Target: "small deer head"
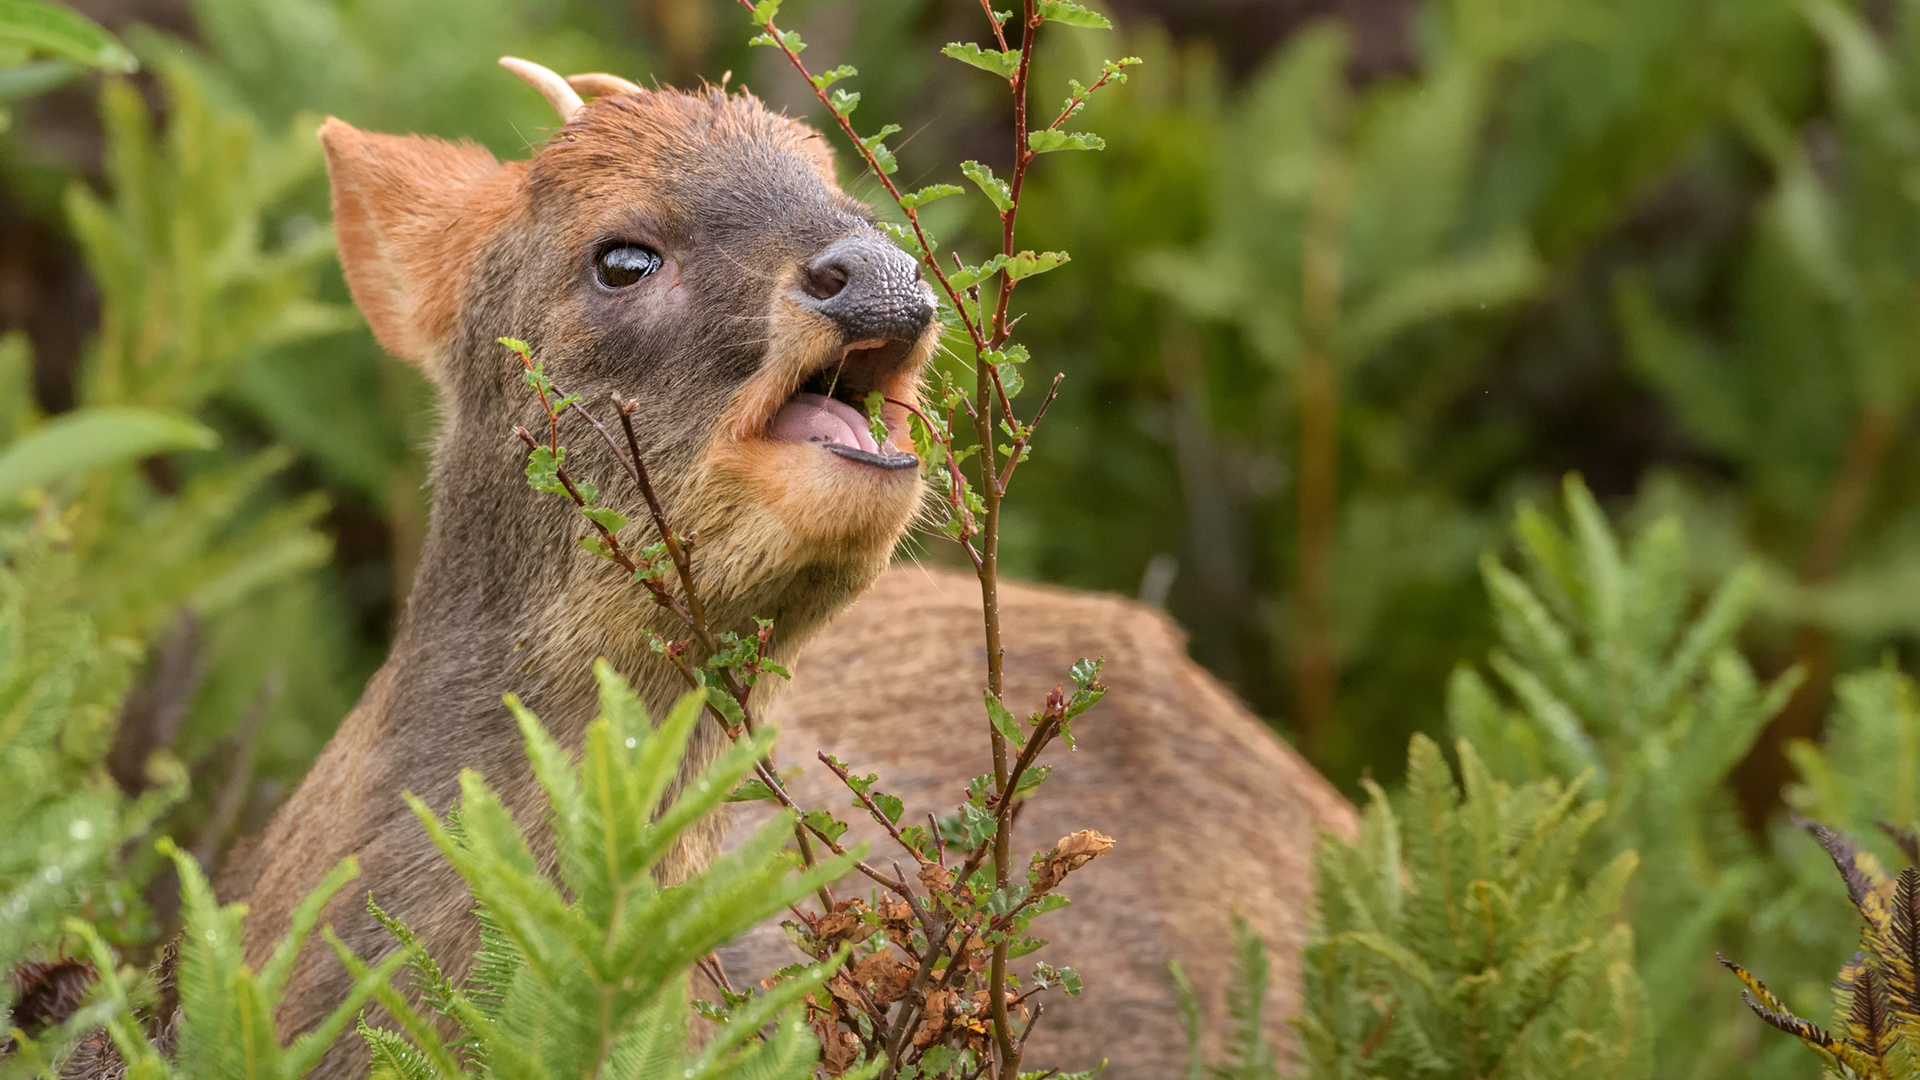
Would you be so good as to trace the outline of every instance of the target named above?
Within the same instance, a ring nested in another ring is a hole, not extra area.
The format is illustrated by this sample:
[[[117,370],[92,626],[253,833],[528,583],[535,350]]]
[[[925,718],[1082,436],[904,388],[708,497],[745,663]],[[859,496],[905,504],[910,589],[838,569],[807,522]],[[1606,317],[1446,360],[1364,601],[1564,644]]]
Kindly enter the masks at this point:
[[[526,491],[514,425],[545,431],[545,419],[500,336],[525,339],[559,385],[611,420],[610,394],[637,401],[640,445],[675,530],[697,535],[696,580],[718,623],[773,616],[781,639],[803,634],[877,576],[920,502],[921,484],[906,432],[907,410],[936,337],[933,296],[914,262],[875,229],[870,211],[836,187],[829,148],[816,132],[739,92],[646,90],[609,75],[561,76],[511,58],[502,63],[544,92],[565,122],[528,161],[500,163],[476,145],[365,133],[335,119],[323,126],[343,266],[355,299],[385,348],[422,368],[440,392],[445,425],[435,455],[433,528],[409,618],[474,618],[471,589],[514,595],[519,639],[560,633],[585,652],[620,653],[621,628],[656,620],[639,589],[611,601],[613,569],[570,543],[586,529],[563,500]],[[574,475],[594,477],[620,505],[621,469],[591,429],[574,417],[561,429]],[[865,402],[875,390],[884,396],[885,441],[871,434]],[[598,612],[584,627],[597,640],[577,641],[582,609]]]

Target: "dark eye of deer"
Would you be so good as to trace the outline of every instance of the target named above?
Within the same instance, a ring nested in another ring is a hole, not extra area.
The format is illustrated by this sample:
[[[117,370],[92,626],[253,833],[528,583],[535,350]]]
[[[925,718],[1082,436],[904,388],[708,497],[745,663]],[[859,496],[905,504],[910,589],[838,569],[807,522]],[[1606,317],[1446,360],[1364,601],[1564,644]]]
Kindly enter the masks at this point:
[[[596,258],[596,277],[600,284],[609,288],[619,288],[632,285],[657,271],[662,266],[662,257],[655,250],[636,244],[617,244],[602,251]]]

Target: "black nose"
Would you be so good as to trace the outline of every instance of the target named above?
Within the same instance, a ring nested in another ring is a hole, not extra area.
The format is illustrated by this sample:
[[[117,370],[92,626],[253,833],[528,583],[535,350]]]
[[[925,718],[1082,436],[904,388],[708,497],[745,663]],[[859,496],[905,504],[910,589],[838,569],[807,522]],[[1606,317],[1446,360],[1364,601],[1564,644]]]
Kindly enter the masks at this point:
[[[800,289],[810,307],[836,322],[847,340],[914,339],[924,331],[935,313],[929,291],[920,279],[917,261],[875,232],[860,232],[837,240],[801,270]]]

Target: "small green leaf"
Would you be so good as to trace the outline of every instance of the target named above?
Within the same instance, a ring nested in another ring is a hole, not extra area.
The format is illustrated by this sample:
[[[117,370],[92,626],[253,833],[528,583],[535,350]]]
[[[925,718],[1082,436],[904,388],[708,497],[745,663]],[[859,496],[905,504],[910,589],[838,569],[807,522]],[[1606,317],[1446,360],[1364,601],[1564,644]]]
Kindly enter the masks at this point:
[[[994,891],[987,901],[988,910],[997,916],[1005,916],[1020,906],[1030,892],[1029,885],[1019,882],[1013,882]]]
[[[40,0],[0,0],[0,45],[18,46],[108,71],[130,73],[139,69],[136,59],[121,43],[95,22],[64,5]]]
[[[776,797],[771,788],[762,781],[752,778],[742,779],[726,798],[726,802],[777,801]]]
[[[532,364],[532,352],[530,346],[525,342],[519,339],[511,337],[499,337],[497,342],[513,351],[529,364]]]
[[[903,195],[898,203],[905,209],[915,209],[942,198],[963,193],[963,189],[959,185],[947,184],[934,184]]]
[[[1024,746],[1026,739],[1026,732],[991,690],[982,690],[987,710],[994,729],[1015,746]]]
[[[806,811],[801,818],[810,828],[834,842],[847,832],[849,826],[826,811],[817,809]]]
[[[1016,795],[1020,795],[1036,789],[1050,777],[1052,766],[1043,764],[1030,765],[1021,775],[1016,788]]]
[[[752,13],[753,22],[760,26],[765,26],[777,16],[782,0],[761,0],[754,7]]]
[[[829,95],[829,104],[833,111],[842,116],[849,116],[856,110],[861,99],[861,94],[857,92],[850,92],[836,89]]]
[[[1112,24],[1106,17],[1069,0],[1042,0],[1036,11],[1040,18],[1076,27],[1103,29],[1112,29]]]
[[[902,130],[897,124],[887,124],[874,134],[860,138],[859,143],[863,150],[872,156],[879,171],[884,174],[891,174],[897,170],[897,161],[892,152],[884,143],[885,138]]]
[[[798,31],[780,31],[778,41],[769,33],[762,33],[749,40],[749,46],[783,47],[796,55],[807,48]]]
[[[1040,939],[1024,935],[1021,939],[1011,944],[1008,953],[1009,959],[1017,959],[1033,953],[1047,944],[1047,939]]]
[[[910,254],[924,259],[929,252],[921,246],[918,236],[910,226],[898,223],[885,221],[877,223],[877,227]],[[932,242],[933,236],[928,232],[928,240]]]
[[[1009,363],[996,365],[996,370],[1001,385],[1006,395],[1010,398],[1017,397],[1024,388],[1024,379],[1016,365]],[[1003,452],[1011,454],[1011,448],[1003,448]]]
[[[1013,50],[1002,51],[981,49],[976,43],[949,43],[940,50],[944,55],[980,69],[1011,80],[1018,68],[1020,54]]]
[[[964,175],[977,185],[998,210],[1003,213],[1011,210],[1013,205],[1010,188],[1007,182],[995,177],[991,168],[977,161],[969,160],[962,163],[961,168]]]
[[[1000,254],[975,267],[966,267],[949,274],[949,282],[957,289],[968,288],[985,280],[998,272],[1009,264],[1008,256]]]
[[[890,433],[882,415],[886,397],[881,390],[869,391],[864,400],[864,404],[867,411],[870,433],[876,442],[884,448],[889,443]]]
[[[1007,264],[1006,271],[1009,278],[1016,281],[1050,271],[1071,260],[1066,252],[1041,252],[1023,251],[1013,257]]]
[[[970,802],[962,805],[958,816],[940,819],[942,834],[950,844],[969,850],[976,848],[994,833],[997,822],[993,815]]]
[[[1104,139],[1094,134],[1047,129],[1030,132],[1028,140],[1029,151],[1036,154],[1061,150],[1099,150],[1105,147]]]
[[[889,822],[898,823],[904,811],[904,802],[899,797],[883,793],[876,793],[871,796],[874,802],[886,816]]]
[[[611,533],[617,533],[629,523],[627,517],[619,512],[607,508],[590,506],[580,509],[583,515]]]
[[[859,72],[852,66],[843,64],[814,76],[810,80],[817,89],[825,89],[841,79],[856,76]]]

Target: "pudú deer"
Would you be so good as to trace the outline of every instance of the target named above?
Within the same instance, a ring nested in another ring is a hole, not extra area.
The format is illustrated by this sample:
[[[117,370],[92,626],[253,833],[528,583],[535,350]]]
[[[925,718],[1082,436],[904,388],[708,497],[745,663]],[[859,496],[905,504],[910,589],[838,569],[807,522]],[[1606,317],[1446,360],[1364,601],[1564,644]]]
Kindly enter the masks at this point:
[[[936,337],[933,298],[914,261],[881,236],[868,210],[836,187],[830,150],[818,134],[740,92],[645,90],[609,75],[561,76],[505,60],[558,108],[564,123],[529,160],[502,163],[474,145],[362,132],[336,119],[322,126],[342,265],[354,297],[380,342],[435,383],[444,420],[433,453],[430,529],[390,657],[299,788],[219,882],[223,898],[248,900],[247,951],[257,964],[285,930],[293,907],[345,855],[358,855],[366,888],[445,962],[470,956],[478,938],[466,890],[399,799],[408,789],[436,808],[452,804],[461,768],[480,769],[519,817],[533,819],[539,794],[501,695],[515,692],[564,740],[577,740],[596,710],[589,664],[604,655],[658,712],[681,692],[675,671],[649,653],[645,632],[679,629],[614,567],[572,543],[580,523],[568,502],[528,490],[515,425],[544,429],[545,416],[498,337],[523,338],[565,388],[597,403],[616,393],[638,402],[639,445],[674,528],[699,536],[694,579],[715,629],[751,630],[755,615],[775,620],[774,656],[785,659],[881,574],[923,497],[914,456],[874,439],[854,406],[872,390],[909,402]],[[1080,1045],[1135,1045],[1141,994],[1171,1005],[1159,964],[1182,948],[1205,975],[1223,948],[1227,904],[1275,917],[1281,951],[1297,940],[1314,828],[1345,821],[1344,803],[1190,666],[1162,622],[1106,602],[1016,593],[1036,613],[1041,652],[1009,651],[1008,670],[1058,678],[1060,642],[1115,656],[1116,700],[1088,718],[1124,733],[1071,788],[1089,820],[1148,854],[1101,917],[1060,935],[1123,955],[1138,941],[1150,965],[1103,1017],[1082,1009]],[[977,686],[949,701],[918,694],[981,669],[956,582],[897,573],[854,630],[860,648],[836,651],[796,702],[802,730],[859,761],[951,788],[957,718],[979,713]],[[308,1028],[345,994],[350,979],[326,949],[304,952],[278,1021],[288,1034]],[[363,957],[395,947],[354,897],[340,896],[324,916]],[[615,477],[620,465],[598,439],[572,439],[574,474]],[[676,853],[669,875],[700,867],[720,838],[718,824]],[[364,1068],[365,1051],[348,1038],[322,1064],[320,1076],[342,1077]],[[705,725],[688,766],[709,760],[722,736]],[[1216,809],[1204,822],[1170,810],[1177,799]],[[909,610],[924,589],[945,623]],[[1173,820],[1195,823],[1191,838],[1165,836]],[[887,405],[890,430],[907,429],[899,405]],[[1156,677],[1126,675],[1136,661]]]

